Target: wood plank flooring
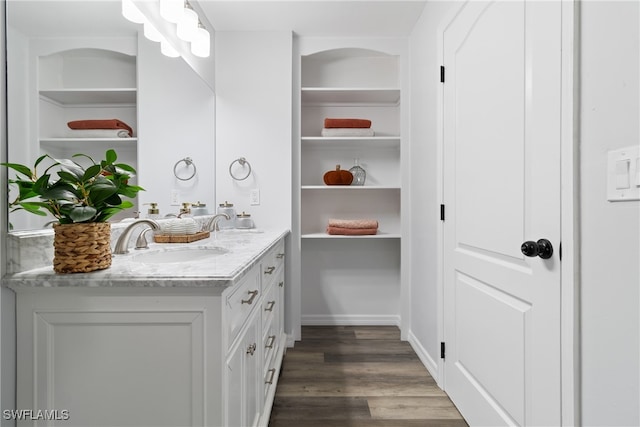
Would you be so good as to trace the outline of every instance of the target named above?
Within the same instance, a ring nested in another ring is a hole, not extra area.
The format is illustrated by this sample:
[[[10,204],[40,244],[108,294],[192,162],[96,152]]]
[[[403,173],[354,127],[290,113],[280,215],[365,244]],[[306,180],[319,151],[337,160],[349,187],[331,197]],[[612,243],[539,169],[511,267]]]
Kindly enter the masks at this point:
[[[287,350],[270,420],[269,427],[407,427],[422,426],[457,427],[468,426],[444,392],[440,390],[409,344],[401,341],[399,329],[395,327],[363,326],[308,326],[302,328],[302,341],[296,343],[294,348]]]

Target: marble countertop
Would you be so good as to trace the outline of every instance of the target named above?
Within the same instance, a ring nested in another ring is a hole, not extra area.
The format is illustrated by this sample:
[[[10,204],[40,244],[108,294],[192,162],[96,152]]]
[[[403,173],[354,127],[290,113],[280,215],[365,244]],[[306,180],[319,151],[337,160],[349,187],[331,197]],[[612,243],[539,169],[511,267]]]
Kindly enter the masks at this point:
[[[17,291],[24,288],[45,287],[210,287],[227,288],[255,265],[262,256],[282,238],[288,234],[289,230],[225,230],[214,233],[209,238],[190,243],[168,244],[149,243],[149,249],[139,250],[130,249],[128,254],[112,256],[111,268],[87,273],[56,274],[51,265],[24,271],[3,277],[4,284]],[[219,248],[222,253],[190,260],[157,262],[139,261],[141,257],[151,253],[182,250],[186,249]]]

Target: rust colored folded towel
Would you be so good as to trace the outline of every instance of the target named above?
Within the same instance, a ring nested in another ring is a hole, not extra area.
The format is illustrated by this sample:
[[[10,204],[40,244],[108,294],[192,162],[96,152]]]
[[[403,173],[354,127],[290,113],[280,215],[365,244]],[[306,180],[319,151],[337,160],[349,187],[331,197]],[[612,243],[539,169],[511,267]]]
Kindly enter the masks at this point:
[[[324,118],[324,128],[371,128],[371,120],[364,119],[348,118]]]
[[[338,219],[329,219],[328,224],[329,227],[343,228],[356,229],[378,229],[378,221],[370,219],[358,219],[354,220]]]
[[[71,121],[67,123],[68,127],[72,129],[124,129],[128,131],[131,137],[133,133],[133,129],[127,124],[117,119],[90,119],[88,120],[81,120]]]
[[[326,232],[330,235],[373,235],[377,234],[377,228],[348,228],[334,227],[328,226]]]

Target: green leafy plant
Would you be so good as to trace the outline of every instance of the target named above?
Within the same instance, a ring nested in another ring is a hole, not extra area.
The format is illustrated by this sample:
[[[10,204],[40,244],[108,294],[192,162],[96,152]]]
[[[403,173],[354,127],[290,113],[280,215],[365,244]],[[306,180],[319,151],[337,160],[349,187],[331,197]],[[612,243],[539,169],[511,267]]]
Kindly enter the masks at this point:
[[[56,159],[48,155],[43,155],[37,159],[32,169],[25,165],[14,163],[1,163],[18,173],[15,179],[8,179],[9,184],[17,185],[19,194],[10,204],[12,211],[23,210],[45,217],[48,211],[62,224],[104,222],[120,211],[133,207],[133,203],[127,200],[122,200],[121,196],[135,198],[138,192],[145,189],[127,183],[136,174],[136,170],[127,164],[116,163],[117,155],[113,149],[108,149],[105,155],[105,159],[97,163],[89,156],[84,154],[74,154],[72,158],[81,157],[87,158],[92,164],[86,168],[71,159]],[[42,174],[38,175],[37,169],[46,158],[53,163],[45,169]],[[57,180],[52,176],[53,172],[57,175]]]

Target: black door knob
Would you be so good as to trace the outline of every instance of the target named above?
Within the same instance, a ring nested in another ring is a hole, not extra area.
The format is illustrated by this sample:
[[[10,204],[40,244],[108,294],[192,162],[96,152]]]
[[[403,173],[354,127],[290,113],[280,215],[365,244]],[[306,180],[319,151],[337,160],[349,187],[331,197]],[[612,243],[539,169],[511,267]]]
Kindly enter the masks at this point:
[[[550,241],[546,239],[540,239],[536,242],[532,241],[528,241],[524,242],[521,246],[521,251],[525,256],[532,257],[538,256],[543,259],[549,259],[553,254],[553,247]]]

